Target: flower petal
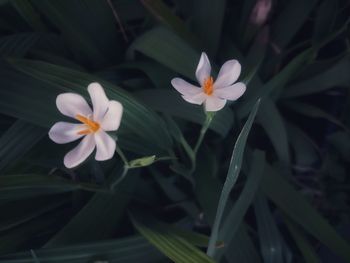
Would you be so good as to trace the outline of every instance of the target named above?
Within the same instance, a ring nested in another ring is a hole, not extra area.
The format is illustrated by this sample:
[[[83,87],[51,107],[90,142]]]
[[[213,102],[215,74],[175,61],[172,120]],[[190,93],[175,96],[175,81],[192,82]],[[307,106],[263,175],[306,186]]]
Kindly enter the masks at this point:
[[[209,77],[210,77],[211,71],[211,67],[210,62],[206,54],[207,53],[202,52],[201,57],[196,70],[196,77],[198,81],[201,85],[202,86],[204,85],[204,81]]]
[[[79,131],[84,130],[84,125],[65,122],[58,122],[53,125],[48,134],[50,139],[56,143],[61,144],[68,143],[76,140],[82,137],[84,135],[82,134],[78,134]]]
[[[191,95],[195,95],[201,92],[203,90],[199,87],[197,87],[180,78],[175,78],[173,79],[172,79],[171,83],[174,88],[183,95],[187,96]]]
[[[89,134],[91,135],[86,135],[76,147],[65,155],[64,160],[64,165],[68,168],[72,168],[79,165],[80,164],[88,158],[88,157],[93,151],[95,147],[95,141],[93,135]]]
[[[241,67],[240,63],[236,60],[230,60],[226,62],[225,62],[221,68],[219,72],[218,76],[214,84],[214,87],[218,89],[221,88],[226,87],[233,84],[238,78],[241,72]]]
[[[56,103],[57,107],[61,113],[67,116],[74,118],[78,115],[87,116],[92,114],[92,112],[88,104],[84,98],[81,95],[73,93],[65,93],[58,95],[56,99]]]
[[[190,103],[200,105],[204,102],[207,96],[202,92],[196,95],[184,95],[182,96],[184,100]]]
[[[118,129],[120,125],[121,120],[123,111],[123,107],[122,104],[117,101],[115,101],[111,100],[110,102],[109,100],[109,106],[107,112],[103,118],[103,120],[101,122],[101,126],[103,130],[108,131],[114,131]]]
[[[95,133],[94,135],[97,149],[95,157],[96,160],[101,161],[107,160],[112,158],[114,154],[116,147],[116,143],[114,139],[105,132],[101,130],[100,131]]]
[[[232,100],[236,100],[243,95],[246,90],[246,86],[244,83],[240,82],[235,84],[224,88],[216,89],[214,92],[215,96],[216,96],[223,99]]]
[[[102,86],[99,83],[95,82],[90,84],[89,84],[88,88],[87,88],[90,95],[93,107],[93,120],[99,122],[107,112],[109,104],[109,101]]]
[[[207,98],[205,101],[205,110],[208,111],[212,112],[221,110],[225,105],[226,104],[226,100],[224,99],[222,99],[212,96],[208,97]]]

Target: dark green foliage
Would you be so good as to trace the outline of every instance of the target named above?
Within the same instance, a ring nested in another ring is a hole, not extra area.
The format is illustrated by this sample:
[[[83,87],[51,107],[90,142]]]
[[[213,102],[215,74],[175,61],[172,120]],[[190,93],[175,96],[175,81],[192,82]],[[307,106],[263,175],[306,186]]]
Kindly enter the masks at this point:
[[[250,263],[326,262],[322,255],[331,253],[333,262],[350,262],[350,236],[338,230],[350,228],[349,186],[350,157],[350,100],[349,25],[350,4],[345,0],[274,0],[263,24],[253,23],[255,0],[168,0],[0,0],[0,263],[82,262],[155,263],[173,262],[192,263],[212,262],[227,263],[235,262]],[[108,97],[123,103],[124,111],[120,129],[113,134],[118,144],[135,167],[125,166],[117,155],[107,162],[98,162],[92,157],[75,169],[66,169],[63,164],[63,156],[75,144],[61,145],[53,143],[47,136],[48,130],[57,121],[66,119],[56,109],[55,101],[58,94],[66,92],[79,93],[88,99],[86,87],[91,82],[100,82]],[[238,101],[229,103],[214,116],[198,152],[193,150],[203,123],[208,120],[202,106],[186,103],[170,84],[172,78],[181,77],[195,83],[195,70],[202,51],[209,55],[215,77],[222,63],[230,59],[238,59],[243,67],[240,80],[247,84],[247,91]]]

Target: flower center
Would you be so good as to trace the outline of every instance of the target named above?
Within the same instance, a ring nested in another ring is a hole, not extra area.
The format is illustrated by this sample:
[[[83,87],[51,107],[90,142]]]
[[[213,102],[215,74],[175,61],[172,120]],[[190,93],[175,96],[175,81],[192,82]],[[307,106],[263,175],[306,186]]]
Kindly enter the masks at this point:
[[[86,127],[87,128],[78,132],[79,135],[86,135],[92,133],[93,133],[99,130],[100,126],[100,124],[86,117],[79,114],[77,114],[76,117],[76,119],[80,121],[81,123],[85,124]]]
[[[213,93],[213,83],[214,85],[213,76],[212,78],[211,76],[207,78],[204,82],[204,84],[202,88],[203,88],[204,93],[208,95],[212,95]]]

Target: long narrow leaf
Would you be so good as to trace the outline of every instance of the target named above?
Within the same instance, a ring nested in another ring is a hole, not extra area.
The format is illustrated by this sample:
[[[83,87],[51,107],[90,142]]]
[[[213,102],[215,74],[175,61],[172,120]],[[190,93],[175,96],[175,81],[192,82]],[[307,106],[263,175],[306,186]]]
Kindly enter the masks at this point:
[[[131,236],[133,237],[98,242],[53,248],[48,248],[35,250],[35,253],[38,259],[43,262],[54,263],[62,262],[73,263],[85,263],[92,259],[99,260],[106,260],[117,263],[130,263],[139,262],[152,263],[165,257],[160,253],[145,239],[139,236]],[[28,252],[22,252],[0,257],[0,263],[33,263],[32,255]]]
[[[238,199],[235,203],[233,207],[230,211],[225,218],[219,233],[218,239],[224,242],[224,244],[230,244],[235,241],[236,233],[242,224],[243,219],[246,213],[254,198],[256,192],[259,188],[260,181],[261,181],[264,169],[265,161],[265,152],[257,151],[252,154],[251,168],[244,188]],[[230,247],[231,246],[220,248],[215,251],[215,258],[219,262],[222,255],[227,252]]]
[[[350,261],[350,246],[329,224],[305,199],[302,195],[295,190],[287,181],[277,174],[275,170],[269,168],[267,174],[270,176],[265,176],[261,184],[263,192],[281,209],[294,221],[301,225],[304,229],[330,248],[338,255],[347,261]]]
[[[221,193],[219,202],[212,231],[208,248],[207,253],[208,255],[213,256],[215,252],[215,245],[218,239],[219,228],[221,223],[223,214],[231,191],[235,184],[239,175],[243,159],[244,150],[248,136],[258,110],[260,103],[259,99],[255,104],[247,120],[238,137],[234,147],[233,153],[231,158],[229,170]]]
[[[147,226],[138,219],[133,216],[131,218],[134,225],[137,230],[147,239],[163,253],[172,260],[177,263],[214,263],[214,261],[207,256],[203,252],[192,245],[187,241],[171,232],[169,232],[163,229],[156,228],[152,228]]]

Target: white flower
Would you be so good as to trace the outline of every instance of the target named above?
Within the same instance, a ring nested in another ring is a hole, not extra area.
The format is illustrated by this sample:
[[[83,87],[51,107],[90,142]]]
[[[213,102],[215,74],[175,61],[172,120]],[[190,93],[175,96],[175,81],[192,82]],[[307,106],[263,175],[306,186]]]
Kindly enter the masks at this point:
[[[211,66],[207,55],[203,52],[196,70],[196,77],[201,87],[198,87],[191,84],[180,78],[176,78],[172,79],[171,83],[175,89],[181,93],[184,100],[191,103],[200,105],[204,103],[205,109],[207,111],[217,111],[221,109],[225,106],[227,100],[236,100],[244,94],[246,87],[244,83],[240,82],[233,84],[238,78],[241,72],[241,64],[236,60],[230,60],[224,63],[220,70],[216,80],[215,81],[211,75]]]
[[[91,83],[87,88],[91,98],[93,108],[93,112],[85,99],[81,95],[73,93],[65,93],[58,95],[56,102],[57,108],[62,114],[75,119],[81,123],[56,122],[50,130],[49,135],[50,139],[59,144],[65,144],[76,140],[82,138],[79,144],[72,150],[65,155],[64,160],[64,164],[68,169],[76,166],[83,162],[93,152],[96,146],[95,159],[99,161],[107,160],[113,157],[116,147],[116,143],[114,139],[105,132],[108,131],[114,131],[119,128],[123,110],[122,106],[118,101],[108,100],[102,86],[98,83]]]

